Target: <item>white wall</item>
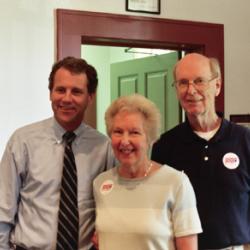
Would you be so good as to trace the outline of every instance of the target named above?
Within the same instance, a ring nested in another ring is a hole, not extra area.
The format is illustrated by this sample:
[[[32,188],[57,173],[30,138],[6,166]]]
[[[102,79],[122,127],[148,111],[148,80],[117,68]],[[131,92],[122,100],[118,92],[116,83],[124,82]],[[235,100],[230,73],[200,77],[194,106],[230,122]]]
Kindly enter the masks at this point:
[[[0,125],[0,157],[9,136],[16,128],[28,123],[42,119],[51,115],[50,105],[48,97],[47,82],[48,75],[55,58],[55,20],[54,9],[59,8],[72,9],[122,14],[152,16],[148,14],[125,12],[125,0],[0,0],[0,32],[1,36],[0,43],[0,112],[1,116]],[[250,0],[244,0],[236,1],[232,0],[162,0],[161,15],[152,15],[157,17],[209,22],[225,24],[225,78],[226,82],[225,93],[225,113],[226,117],[233,113],[250,113],[250,85],[248,81],[250,77],[250,10]]]

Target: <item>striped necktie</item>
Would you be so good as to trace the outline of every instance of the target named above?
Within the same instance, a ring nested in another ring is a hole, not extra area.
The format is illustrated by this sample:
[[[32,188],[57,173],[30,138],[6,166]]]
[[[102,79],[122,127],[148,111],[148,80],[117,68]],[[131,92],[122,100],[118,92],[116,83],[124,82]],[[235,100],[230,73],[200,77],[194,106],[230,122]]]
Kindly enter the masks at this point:
[[[57,248],[55,249],[60,250],[78,250],[79,219],[77,199],[77,173],[74,155],[71,147],[72,143],[76,136],[73,132],[66,132],[63,136],[65,143],[65,147],[63,167],[63,171],[61,185],[60,198],[60,202],[58,216]]]

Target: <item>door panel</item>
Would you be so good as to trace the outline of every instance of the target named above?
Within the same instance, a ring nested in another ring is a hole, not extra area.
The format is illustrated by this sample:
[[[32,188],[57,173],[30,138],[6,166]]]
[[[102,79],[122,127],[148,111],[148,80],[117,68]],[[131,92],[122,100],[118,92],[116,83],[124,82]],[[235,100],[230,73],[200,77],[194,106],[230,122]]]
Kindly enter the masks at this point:
[[[167,130],[179,124],[179,105],[175,95],[175,91],[171,84],[173,80],[172,72],[174,66],[178,59],[177,51],[173,53],[149,57],[111,64],[111,99],[113,100],[122,95],[126,95],[134,93],[138,93],[143,95],[156,103],[162,114],[162,132]]]
[[[128,95],[132,93],[136,93],[138,90],[138,80],[137,75],[133,75],[135,76],[129,76],[121,77],[118,82],[119,83],[118,88],[117,96],[126,95]]]

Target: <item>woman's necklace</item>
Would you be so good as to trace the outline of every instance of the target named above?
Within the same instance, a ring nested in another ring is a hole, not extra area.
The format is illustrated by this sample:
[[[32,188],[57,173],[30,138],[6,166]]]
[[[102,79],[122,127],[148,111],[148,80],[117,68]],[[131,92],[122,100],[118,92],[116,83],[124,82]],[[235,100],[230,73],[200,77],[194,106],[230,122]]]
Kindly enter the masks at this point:
[[[147,177],[153,165],[154,164],[150,161],[148,166],[144,174],[144,177]]]
[[[118,168],[120,169],[118,171],[121,176],[128,178],[138,178],[137,174],[135,173],[129,172],[131,173],[123,173],[122,168]],[[143,173],[142,177],[147,177],[149,174],[153,165],[154,164],[150,161],[146,169],[144,175]]]

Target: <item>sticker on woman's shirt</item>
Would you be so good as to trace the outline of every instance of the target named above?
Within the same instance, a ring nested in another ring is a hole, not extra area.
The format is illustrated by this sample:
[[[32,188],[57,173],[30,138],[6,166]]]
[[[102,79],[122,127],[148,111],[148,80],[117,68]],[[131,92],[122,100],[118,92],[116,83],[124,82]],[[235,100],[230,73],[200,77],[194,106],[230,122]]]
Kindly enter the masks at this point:
[[[111,192],[113,188],[114,184],[112,180],[108,180],[104,181],[100,188],[100,190],[101,194],[105,195]]]
[[[223,163],[226,168],[231,169],[235,169],[239,166],[240,162],[239,157],[234,153],[228,152],[230,153],[226,153],[223,158]]]

